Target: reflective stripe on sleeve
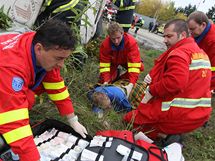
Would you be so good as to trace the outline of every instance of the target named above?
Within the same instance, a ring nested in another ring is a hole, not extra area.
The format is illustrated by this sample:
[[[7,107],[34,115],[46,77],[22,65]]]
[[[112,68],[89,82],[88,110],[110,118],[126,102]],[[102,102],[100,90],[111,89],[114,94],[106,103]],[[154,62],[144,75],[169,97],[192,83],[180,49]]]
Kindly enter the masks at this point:
[[[48,0],[45,2],[46,6],[50,6],[50,5],[52,1],[53,0]]]
[[[128,63],[128,67],[141,67],[141,63]]]
[[[123,11],[128,10],[135,9],[135,6],[129,6],[127,7],[119,8],[119,11]]]
[[[192,60],[192,62],[189,67],[189,70],[193,70],[204,69],[211,69],[211,66],[209,61],[207,60],[199,59],[197,60]]]
[[[123,0],[120,0],[120,7],[123,7],[124,5]]]
[[[67,4],[61,6],[54,10],[53,13],[63,12],[72,9],[70,8],[74,8],[76,5],[77,3],[78,5],[79,0],[73,0],[71,1]]]
[[[54,90],[61,89],[65,87],[64,81],[60,81],[62,82],[56,82],[58,83],[54,82],[56,83],[42,82],[42,83],[45,89],[49,89]]]
[[[121,27],[126,27],[130,28],[131,26],[131,24],[120,24]]]
[[[140,73],[140,69],[138,68],[128,68],[128,72],[131,73],[132,72],[136,73]]]
[[[100,68],[100,73],[106,72],[110,72],[110,68]]]
[[[181,98],[175,98],[171,101],[166,102],[162,102],[162,111],[166,111],[170,109],[171,106],[176,107],[185,108],[189,108],[204,107],[211,107],[211,98],[201,98],[197,99]]]
[[[12,143],[19,140],[32,135],[32,131],[30,125],[25,125],[27,126],[18,127],[20,128],[15,129],[3,134],[3,136],[8,144]]]
[[[20,120],[27,119],[29,118],[28,108],[21,108],[23,109],[19,109],[6,112],[2,113],[0,113],[0,125],[2,125],[13,122]]]
[[[110,67],[110,63],[100,63],[100,67]]]
[[[211,71],[215,71],[215,67],[211,67]]]
[[[69,93],[67,89],[66,90],[60,93],[54,94],[48,94],[49,98],[53,101],[58,101],[63,100],[69,97]]]

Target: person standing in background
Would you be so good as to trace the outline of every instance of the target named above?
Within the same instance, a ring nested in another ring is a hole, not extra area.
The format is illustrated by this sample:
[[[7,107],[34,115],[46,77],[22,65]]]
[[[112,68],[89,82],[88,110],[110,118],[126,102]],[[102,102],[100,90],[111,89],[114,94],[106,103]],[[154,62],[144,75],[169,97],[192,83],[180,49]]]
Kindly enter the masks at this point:
[[[129,28],[131,28],[135,6],[136,0],[112,0],[112,3],[118,7],[119,8],[116,16],[116,21],[121,25],[119,26],[123,27],[124,32],[128,32]]]
[[[141,16],[136,23],[135,25],[136,29],[135,28],[135,33],[136,35],[138,31],[144,24],[144,20]]]

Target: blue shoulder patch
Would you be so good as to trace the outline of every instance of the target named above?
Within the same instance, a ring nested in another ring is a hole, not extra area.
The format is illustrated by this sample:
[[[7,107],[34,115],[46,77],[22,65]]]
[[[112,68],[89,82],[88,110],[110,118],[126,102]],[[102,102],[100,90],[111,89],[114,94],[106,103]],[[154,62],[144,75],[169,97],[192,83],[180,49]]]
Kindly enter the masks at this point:
[[[24,80],[22,78],[18,77],[13,77],[12,84],[12,86],[13,90],[17,92],[21,90],[23,86],[24,82]]]

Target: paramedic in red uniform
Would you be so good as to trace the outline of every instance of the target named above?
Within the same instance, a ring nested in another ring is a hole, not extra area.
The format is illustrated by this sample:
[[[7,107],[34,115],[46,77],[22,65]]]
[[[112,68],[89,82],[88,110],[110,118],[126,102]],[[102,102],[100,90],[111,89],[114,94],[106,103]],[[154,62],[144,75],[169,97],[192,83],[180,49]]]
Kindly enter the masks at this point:
[[[114,22],[113,22],[109,24],[108,29],[108,34],[109,36],[105,39],[101,45],[100,50],[100,79],[101,83],[107,84],[108,83],[113,83],[117,79],[119,72],[118,73],[118,68],[119,66],[123,67],[127,70],[124,74],[119,77],[123,79],[128,79],[130,83],[126,87],[129,92],[137,81],[141,70],[142,72],[144,68],[142,61],[141,63],[141,59],[138,45],[136,41],[130,34],[124,33],[123,29],[118,23]]]
[[[34,93],[39,94],[43,92],[47,92],[48,96],[56,105],[61,115],[66,116],[71,127],[77,132],[84,137],[87,132],[84,126],[79,123],[77,117],[74,113],[73,106],[68,91],[60,74],[60,67],[62,67],[65,59],[69,56],[75,45],[76,41],[74,34],[67,25],[58,20],[50,20],[38,29],[37,32],[29,32],[22,34],[7,34],[0,36],[0,116],[0,133],[13,150],[13,152],[19,155],[20,161],[35,161],[39,160],[40,156],[34,142],[31,128],[29,124],[29,116],[28,111],[32,106],[34,102]]]
[[[200,11],[195,11],[189,15],[187,22],[192,35],[195,39],[195,40],[199,47],[205,51],[209,58],[211,63],[212,76],[211,81],[211,90],[214,90],[215,88],[215,25],[210,23],[208,18],[206,14]]]
[[[211,75],[211,68],[209,59],[206,53],[201,49],[197,45],[192,37],[189,37],[189,33],[187,25],[184,20],[176,19],[166,23],[164,30],[164,41],[168,49],[156,59],[155,64],[151,71],[144,79],[145,82],[149,84],[146,91],[145,95],[137,109],[126,114],[124,118],[127,122],[133,121],[135,127],[143,126],[147,129],[154,129],[154,135],[159,133],[166,134],[180,134],[192,131],[205,124],[208,120],[212,110],[211,105],[210,83]]]

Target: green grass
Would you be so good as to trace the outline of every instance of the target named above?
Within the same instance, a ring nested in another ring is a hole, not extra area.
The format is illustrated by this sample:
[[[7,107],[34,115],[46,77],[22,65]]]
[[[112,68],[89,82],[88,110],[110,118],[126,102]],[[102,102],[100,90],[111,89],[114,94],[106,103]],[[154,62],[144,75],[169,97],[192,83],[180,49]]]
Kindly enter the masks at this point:
[[[124,130],[129,127],[122,122],[123,113],[117,113],[112,110],[106,112],[103,118],[98,118],[95,114],[91,112],[91,105],[86,96],[86,94],[90,87],[98,81],[98,66],[99,62],[97,57],[91,57],[87,59],[87,60],[82,70],[76,70],[70,66],[69,68],[62,73],[64,77],[73,101],[73,104],[75,108],[75,112],[79,117],[80,122],[86,127],[90,135],[95,135],[96,131],[101,130],[115,129],[116,130]],[[215,161],[215,128],[214,113],[213,113],[207,127],[205,128],[201,128],[191,133],[187,134],[183,136],[184,142],[183,154],[184,154],[186,161]],[[47,100],[47,96],[45,94],[43,97],[43,101],[37,100],[37,104],[30,113],[32,123],[40,122],[46,118],[54,118],[63,122],[67,123],[65,118],[60,117],[56,109],[54,104]],[[140,80],[142,80],[146,74],[150,71],[154,63],[154,59],[161,53],[160,51],[150,50],[146,51],[141,48],[141,57],[143,58],[145,67],[145,72],[141,73]],[[214,108],[215,104],[215,98],[213,98],[212,103]],[[38,102],[42,102],[41,104]],[[97,50],[97,48],[94,49]]]
[[[4,11],[4,7],[3,5],[0,9],[0,30],[4,30],[2,31],[6,30],[11,27],[12,20],[7,16],[9,11],[9,9],[6,15],[3,11]]]

